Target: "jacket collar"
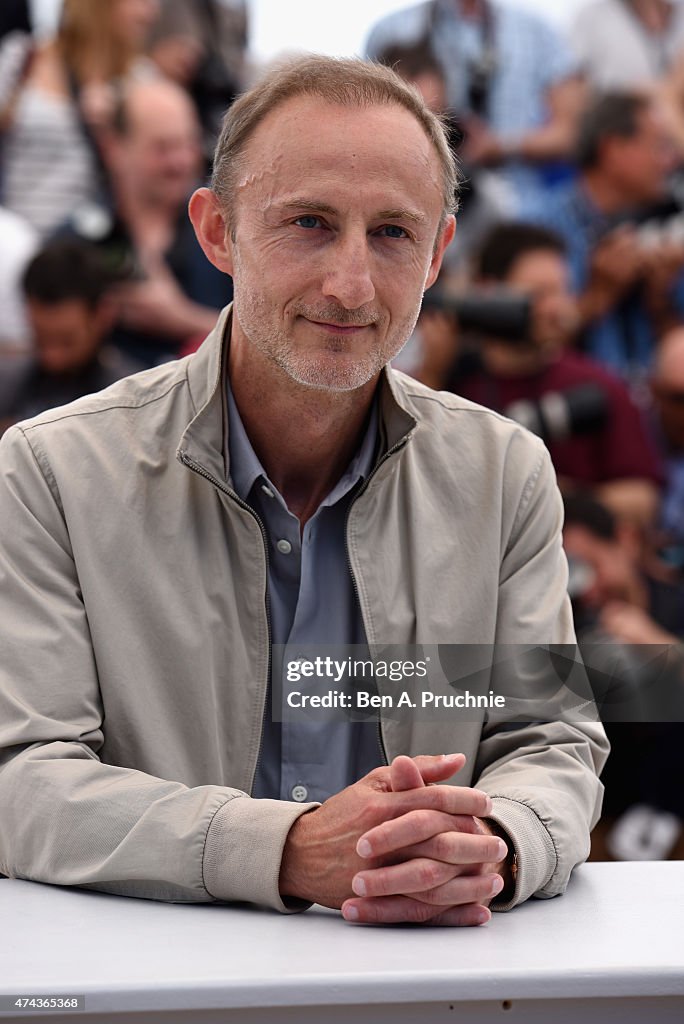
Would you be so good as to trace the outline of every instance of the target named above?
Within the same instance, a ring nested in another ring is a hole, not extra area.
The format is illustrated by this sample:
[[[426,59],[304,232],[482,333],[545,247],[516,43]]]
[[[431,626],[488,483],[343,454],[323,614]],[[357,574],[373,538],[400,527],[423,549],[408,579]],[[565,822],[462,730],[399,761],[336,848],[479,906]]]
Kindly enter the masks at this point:
[[[212,476],[222,481],[228,479],[226,393],[225,383],[232,311],[232,304],[222,310],[216,325],[197,351],[187,360],[187,377],[193,408],[195,414],[182,435],[176,457],[183,459],[188,458],[203,468]],[[387,451],[406,440],[417,422],[406,407],[406,400],[401,379],[391,368],[384,367],[381,378],[380,414],[383,446],[382,450]]]

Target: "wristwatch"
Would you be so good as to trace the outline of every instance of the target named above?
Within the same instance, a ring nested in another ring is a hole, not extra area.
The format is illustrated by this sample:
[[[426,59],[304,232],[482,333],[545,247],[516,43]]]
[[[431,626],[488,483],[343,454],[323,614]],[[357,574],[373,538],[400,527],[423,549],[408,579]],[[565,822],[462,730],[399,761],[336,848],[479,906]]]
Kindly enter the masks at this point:
[[[513,898],[517,882],[518,872],[518,855],[512,840],[508,833],[505,831],[499,823],[491,819],[485,819],[487,824],[491,831],[506,843],[508,850],[508,854],[506,859],[506,863],[508,870],[508,878],[507,883],[502,891],[497,895],[496,902],[506,903]]]

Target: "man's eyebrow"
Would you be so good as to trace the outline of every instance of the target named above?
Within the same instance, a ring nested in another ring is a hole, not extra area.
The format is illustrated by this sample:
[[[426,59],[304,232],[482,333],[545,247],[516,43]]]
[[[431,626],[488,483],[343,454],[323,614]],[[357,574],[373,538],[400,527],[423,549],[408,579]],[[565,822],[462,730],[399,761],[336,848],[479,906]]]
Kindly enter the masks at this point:
[[[404,208],[395,208],[381,211],[377,215],[377,219],[382,220],[408,220],[417,224],[423,224],[427,219],[424,214]]]
[[[334,216],[339,214],[338,210],[330,204],[309,199],[295,198],[282,203],[274,203],[273,207],[285,210],[307,210],[314,212],[326,213]],[[416,211],[404,208],[393,208],[380,211],[372,219],[383,220],[407,220],[417,224],[422,224],[427,220],[426,216]]]

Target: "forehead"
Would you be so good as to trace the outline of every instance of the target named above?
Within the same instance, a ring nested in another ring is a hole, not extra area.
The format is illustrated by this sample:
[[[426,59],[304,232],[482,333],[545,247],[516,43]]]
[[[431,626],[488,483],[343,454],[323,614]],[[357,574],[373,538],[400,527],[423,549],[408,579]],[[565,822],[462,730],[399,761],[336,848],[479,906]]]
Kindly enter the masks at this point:
[[[274,200],[289,193],[318,192],[322,200],[326,190],[381,202],[385,206],[409,200],[440,216],[443,203],[443,174],[436,149],[418,120],[408,110],[397,104],[361,107],[332,104],[317,97],[293,97],[274,108],[257,127],[244,148],[237,179],[236,195]]]
[[[509,276],[512,280],[519,279],[534,283],[555,282],[566,277],[567,267],[565,257],[560,253],[551,249],[535,249],[522,253],[512,264]]]

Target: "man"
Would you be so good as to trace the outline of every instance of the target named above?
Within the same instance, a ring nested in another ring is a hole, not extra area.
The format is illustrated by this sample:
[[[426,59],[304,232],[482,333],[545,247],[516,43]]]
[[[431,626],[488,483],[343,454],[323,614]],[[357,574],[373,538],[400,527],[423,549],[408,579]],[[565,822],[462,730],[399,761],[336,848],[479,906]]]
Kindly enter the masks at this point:
[[[455,345],[435,344],[434,329],[422,332],[425,339],[433,341],[433,351],[443,359],[441,379],[435,384],[532,426],[545,438],[562,489],[593,488],[618,516],[646,524],[653,521],[659,500],[660,468],[658,455],[640,414],[621,380],[593,361],[570,348],[577,325],[576,304],[570,290],[565,245],[560,237],[544,228],[511,222],[496,226],[486,238],[475,261],[475,277],[479,288],[502,287],[531,300],[528,337],[513,339],[480,332],[472,339],[474,347],[455,362]],[[426,359],[434,374],[435,360],[428,349]]]
[[[428,43],[441,64],[446,78],[449,107],[462,119],[468,138],[462,155],[470,165],[501,166],[505,180],[520,202],[531,193],[545,196],[549,182],[561,173],[558,162],[570,159],[578,116],[585,94],[574,60],[560,36],[544,20],[520,8],[483,0],[430,0],[385,16],[373,29],[366,44],[367,56],[377,60],[391,47]]]
[[[0,429],[52,407],[65,404],[83,396],[102,389],[140,368],[106,344],[113,323],[112,278],[96,249],[79,241],[54,242],[35,256],[26,269],[23,280],[28,317],[33,336],[35,356],[3,376],[0,392]]]
[[[277,728],[278,708],[267,682],[274,643],[366,643],[372,652],[386,644],[572,642],[560,536],[560,507],[546,450],[521,429],[453,397],[441,398],[385,368],[413,330],[423,290],[432,284],[454,230],[455,169],[441,125],[392,71],[358,62],[308,56],[272,72],[229,110],[216,153],[213,187],[195,192],[190,213],[207,256],[235,280],[235,302],[196,355],[127,381],[113,391],[11,430],[1,444],[4,475],[0,521],[14,524],[3,545],[1,624],[13,636],[0,690],[5,765],[0,773],[0,871],[146,897],[181,900],[247,900],[284,910],[319,901],[360,922],[482,923],[495,893],[506,908],[531,895],[556,896],[588,849],[587,831],[598,810],[604,741],[600,725],[534,724],[514,730],[451,718],[387,717],[372,731],[357,723],[328,723],[321,738],[308,720]]]
[[[574,288],[578,295],[587,352],[633,382],[637,393],[641,392],[657,335],[681,317],[683,308],[682,273],[684,266],[684,247],[678,235],[666,228],[674,211],[668,206],[667,179],[674,166],[674,151],[658,106],[647,96],[636,93],[609,93],[595,100],[581,120],[576,151],[580,172],[577,182],[559,188],[552,201],[541,204],[533,202],[523,210],[525,217],[558,231],[567,243]],[[663,214],[649,223],[650,215],[660,208]],[[663,230],[652,230],[660,222]]]
[[[106,146],[107,163],[114,181],[115,210],[88,207],[78,213],[71,226],[76,233],[98,244],[111,264],[130,279],[120,290],[119,314],[113,336],[114,344],[142,365],[150,366],[174,357],[188,340],[204,337],[214,323],[219,309],[233,296],[229,279],[209,264],[200,249],[187,216],[187,199],[201,177],[200,129],[192,103],[181,88],[169,82],[155,79],[131,85],[124,95],[116,119],[116,129]]]

